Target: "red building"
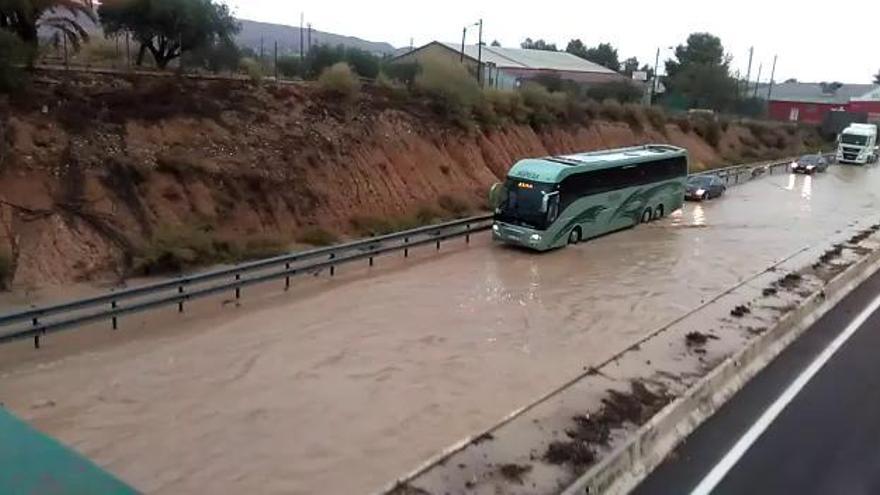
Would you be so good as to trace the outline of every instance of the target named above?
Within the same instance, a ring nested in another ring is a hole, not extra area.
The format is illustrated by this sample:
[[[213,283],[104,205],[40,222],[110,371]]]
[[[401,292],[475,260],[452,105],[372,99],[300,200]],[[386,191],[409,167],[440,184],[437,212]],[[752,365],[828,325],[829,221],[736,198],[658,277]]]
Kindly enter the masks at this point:
[[[768,103],[768,115],[775,120],[800,122],[820,125],[829,111],[863,112],[869,114],[869,120],[880,120],[880,86],[859,84],[821,83],[784,83],[774,87]]]

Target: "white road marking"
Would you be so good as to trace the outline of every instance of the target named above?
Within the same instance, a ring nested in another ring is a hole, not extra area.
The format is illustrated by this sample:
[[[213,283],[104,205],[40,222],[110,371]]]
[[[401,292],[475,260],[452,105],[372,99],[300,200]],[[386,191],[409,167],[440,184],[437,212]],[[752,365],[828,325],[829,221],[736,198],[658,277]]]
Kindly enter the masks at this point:
[[[739,460],[784,409],[831,358],[880,306],[880,296],[878,296],[860,313],[849,324],[811,363],[764,412],[758,419],[727,453],[700,482],[691,493],[691,495],[706,495],[710,494]]]

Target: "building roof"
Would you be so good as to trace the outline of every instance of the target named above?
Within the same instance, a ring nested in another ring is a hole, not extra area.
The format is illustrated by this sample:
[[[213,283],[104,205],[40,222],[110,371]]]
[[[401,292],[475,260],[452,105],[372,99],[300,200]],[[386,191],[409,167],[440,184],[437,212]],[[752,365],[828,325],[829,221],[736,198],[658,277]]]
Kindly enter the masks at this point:
[[[574,173],[586,172],[633,163],[644,162],[659,158],[665,158],[677,156],[686,156],[686,150],[671,145],[647,145],[641,146],[572,154],[520,160],[510,169],[509,176],[515,178],[551,183],[557,182]]]
[[[869,92],[857,97],[852,98],[851,101],[857,101],[861,102],[872,101],[880,101],[880,85],[875,85],[873,90],[869,91]]]
[[[878,88],[878,86],[867,84],[814,83],[807,83],[794,82],[790,83],[784,83],[774,86],[772,90],[771,101],[781,101],[811,103],[846,104],[852,99],[857,99],[864,96]]]
[[[513,48],[507,48],[484,45],[482,49],[482,62],[501,68],[508,68],[598,73],[609,74],[618,74],[614,71],[566,52]],[[478,45],[466,45],[464,50],[467,57],[477,60],[479,54]],[[461,52],[460,44],[440,42],[452,51]]]

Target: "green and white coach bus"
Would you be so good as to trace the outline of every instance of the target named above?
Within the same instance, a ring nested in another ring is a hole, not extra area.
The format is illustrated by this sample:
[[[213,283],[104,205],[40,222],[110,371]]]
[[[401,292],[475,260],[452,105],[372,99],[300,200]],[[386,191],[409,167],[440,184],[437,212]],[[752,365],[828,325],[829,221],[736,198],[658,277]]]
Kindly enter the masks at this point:
[[[643,146],[522,160],[512,167],[505,182],[493,185],[489,200],[494,208],[493,239],[542,251],[555,248],[658,219],[682,206],[688,172],[688,155],[685,149],[667,145],[648,145]]]

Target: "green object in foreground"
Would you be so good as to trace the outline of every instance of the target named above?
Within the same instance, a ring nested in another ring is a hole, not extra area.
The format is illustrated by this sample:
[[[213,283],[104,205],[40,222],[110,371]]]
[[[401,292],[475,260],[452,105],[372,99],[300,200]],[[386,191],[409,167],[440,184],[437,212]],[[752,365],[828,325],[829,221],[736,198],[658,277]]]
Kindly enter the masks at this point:
[[[134,490],[84,457],[64,446],[59,442],[39,432],[0,407],[0,494],[35,495],[73,495],[98,494],[125,495],[139,493]]]

